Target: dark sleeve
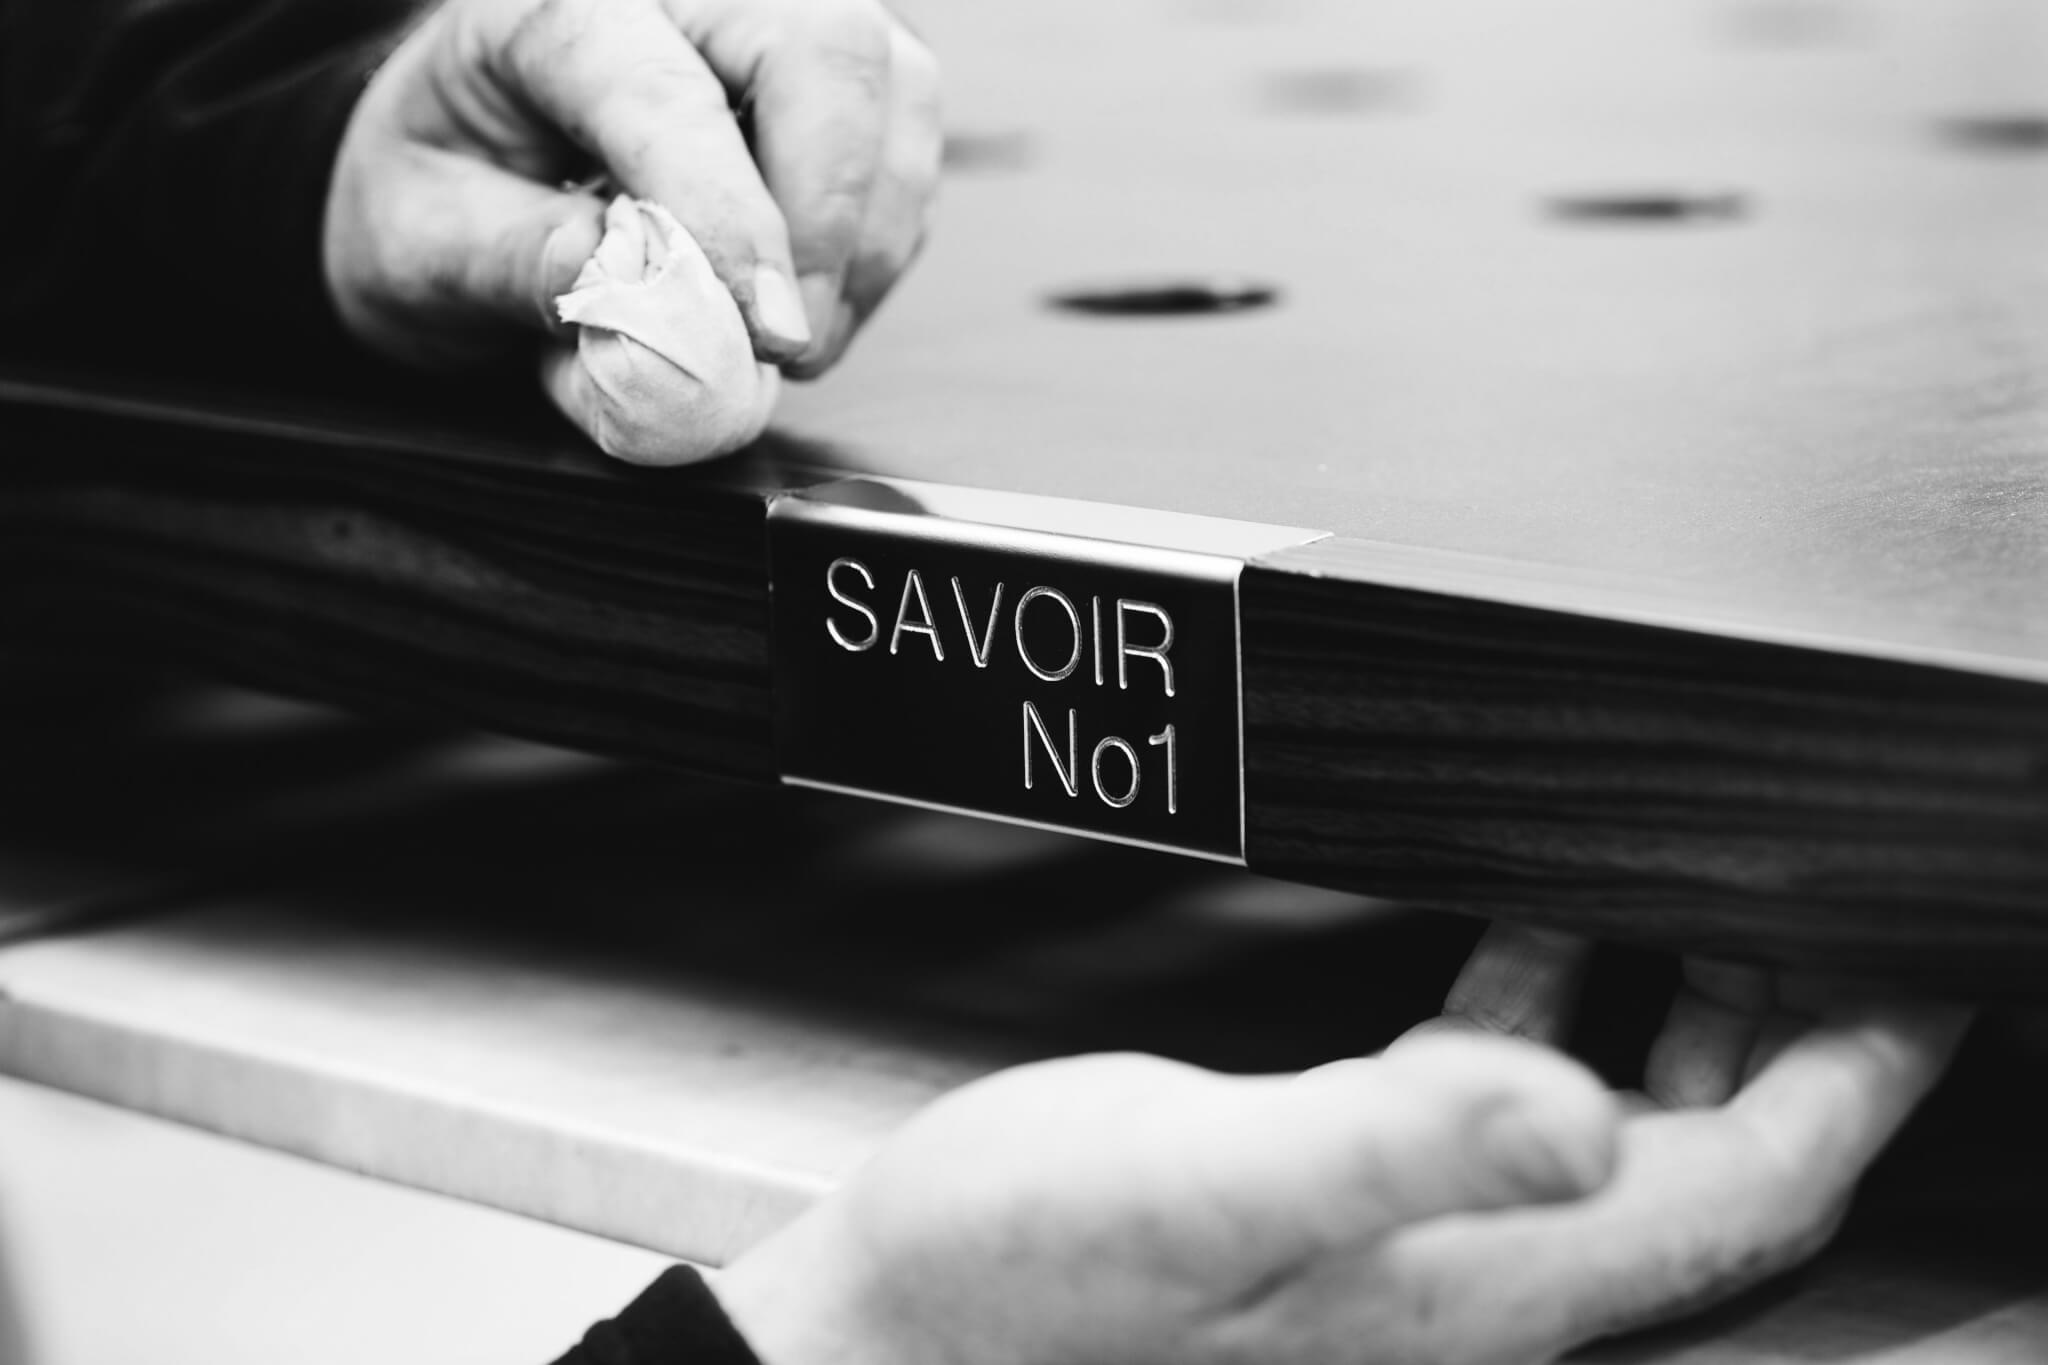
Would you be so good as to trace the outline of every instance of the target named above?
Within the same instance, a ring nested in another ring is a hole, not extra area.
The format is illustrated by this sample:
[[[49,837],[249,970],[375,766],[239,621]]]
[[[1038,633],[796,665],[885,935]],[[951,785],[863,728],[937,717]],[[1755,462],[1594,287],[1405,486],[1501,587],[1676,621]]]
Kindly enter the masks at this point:
[[[554,1365],[761,1365],[696,1270],[678,1265],[666,1271],[616,1317],[594,1325],[579,1344],[557,1360]]]
[[[418,11],[417,0],[0,0],[0,323],[11,349],[36,351],[205,344],[257,334],[313,348],[338,344],[343,333],[325,293],[320,264],[320,219],[340,135],[365,81]]]

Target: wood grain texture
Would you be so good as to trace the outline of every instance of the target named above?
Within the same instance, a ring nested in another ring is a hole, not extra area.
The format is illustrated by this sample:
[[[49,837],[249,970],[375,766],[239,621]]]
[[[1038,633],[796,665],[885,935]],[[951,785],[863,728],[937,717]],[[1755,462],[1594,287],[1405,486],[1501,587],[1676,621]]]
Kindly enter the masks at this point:
[[[2048,981],[2048,693],[2034,682],[1356,580],[1375,549],[1335,540],[1248,567],[1241,584],[1245,680],[1247,857],[1254,870],[1431,904],[1537,920],[1613,938],[1746,959],[1869,972],[1937,988],[2039,994]]]
[[[376,415],[295,405],[130,397],[110,383],[83,395],[51,382],[15,379],[3,385],[7,455],[0,472],[0,596],[16,629],[34,623],[68,634],[140,634],[193,661],[297,693],[373,709],[403,709],[605,753],[634,755],[716,773],[770,776],[763,491],[790,449],[772,444],[708,477],[673,477],[615,467],[566,440],[542,413],[524,433],[477,418],[438,428],[400,410]]]
[[[845,470],[1316,528],[1352,539],[1254,571],[1247,588],[1250,856],[1269,871],[1668,943],[1962,981],[2040,981],[2048,832],[2042,792],[2048,643],[2048,166],[2024,140],[1990,153],[1982,130],[2037,118],[2048,47],[2034,0],[1871,1],[1787,45],[1766,4],[1358,5],[1250,0],[1116,11],[1074,0],[1006,11],[910,3],[948,68],[956,145],[1023,149],[956,167],[934,243],[832,379],[786,393],[773,438],[737,462],[673,478],[609,468],[533,403],[479,390],[343,413],[288,408],[235,374],[224,398],[155,397],[103,375],[84,388],[0,379],[0,595],[64,628],[125,623],[229,672],[364,707],[401,706],[601,751],[762,778],[770,775],[762,501],[778,489]],[[1220,317],[1102,317],[1046,307],[1058,295],[1159,277],[1270,282],[1276,304]],[[1412,574],[1388,548],[1470,564],[1440,581]]]
[[[1242,581],[1248,858],[1255,869],[1283,877],[1687,950],[1866,971],[1980,995],[2048,991],[2048,691],[2024,657],[1916,653],[1722,617],[1700,585],[1590,575],[1336,539],[1266,557]],[[764,505],[773,491],[832,474],[830,452],[772,442],[738,463],[680,478],[627,471],[462,408],[448,426],[405,412],[377,421],[297,407],[278,417],[245,397],[193,406],[82,390],[73,403],[46,383],[10,406],[0,536],[10,617],[73,631],[143,634],[212,669],[361,708],[406,711],[703,772],[772,780]]]

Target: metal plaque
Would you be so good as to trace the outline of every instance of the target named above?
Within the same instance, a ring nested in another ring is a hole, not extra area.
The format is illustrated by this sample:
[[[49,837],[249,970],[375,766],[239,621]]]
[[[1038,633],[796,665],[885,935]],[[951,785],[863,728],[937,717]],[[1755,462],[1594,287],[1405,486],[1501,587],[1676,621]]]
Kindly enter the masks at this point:
[[[1242,733],[1236,586],[1245,559],[1317,537],[1309,531],[895,480],[849,479],[775,500],[769,513],[777,750],[785,780],[1233,861],[1243,860]]]

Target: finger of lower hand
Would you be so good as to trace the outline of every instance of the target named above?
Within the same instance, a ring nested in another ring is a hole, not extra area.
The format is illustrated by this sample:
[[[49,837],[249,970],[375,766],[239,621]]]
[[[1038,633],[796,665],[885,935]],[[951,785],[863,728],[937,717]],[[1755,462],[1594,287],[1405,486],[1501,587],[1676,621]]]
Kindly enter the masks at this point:
[[[1790,1169],[1862,1172],[1943,1073],[1970,1021],[1970,1011],[1958,1005],[1878,1001],[1806,1027],[1781,1047],[1731,1103],[1730,1110],[1749,1126],[1758,1141]]]
[[[1746,1066],[1769,1008],[1772,993],[1768,973],[1759,968],[1694,960],[1686,964],[1685,977],[1650,1052],[1645,1077],[1645,1088],[1657,1102],[1673,1107],[1701,1107],[1725,1103],[1744,1082]]]
[[[1407,1036],[1412,1039],[1448,1030],[1474,1030],[1520,1037],[1551,1045],[1562,1042],[1571,1024],[1592,950],[1590,941],[1567,933],[1500,921],[1491,925],[1468,959],[1447,996],[1441,1018],[1421,1025]]]
[[[1609,1178],[1618,1121],[1614,1100],[1589,1073],[1558,1054],[1513,1040],[1453,1035],[1418,1041],[1399,1055],[1335,1064],[1293,1079],[1261,1078],[1236,1082],[1235,1098],[1202,1127],[1214,1150],[1211,1183],[1241,1208],[1246,1226],[1289,1225],[1320,1248],[1371,1240],[1409,1223],[1447,1213],[1577,1198]]]
[[[1513,1352],[1544,1358],[1595,1338],[1700,1308],[1797,1261],[1832,1227],[1832,1173],[1816,1172],[1801,1190],[1777,1164],[1757,1159],[1746,1134],[1719,1110],[1633,1117],[1623,1125],[1616,1177],[1598,1193],[1576,1203],[1419,1224],[1395,1235],[1384,1247],[1385,1272],[1416,1285],[1413,1297],[1435,1307],[1431,1320],[1411,1324],[1408,1334],[1425,1338],[1443,1359],[1494,1358]]]
[[[812,348],[788,371],[794,378],[811,378],[836,362],[852,338],[913,262],[926,235],[940,181],[943,138],[938,67],[928,50],[902,26],[894,25],[890,34],[889,105],[876,172],[829,311],[813,315],[815,338]]]
[[[1596,1195],[1576,1205],[1505,1212],[1465,1222],[1424,1224],[1401,1233],[1388,1249],[1406,1272],[1430,1280],[1441,1317],[1465,1322],[1473,1340],[1526,1340],[1532,1330],[1549,1335],[1557,1349],[1703,1307],[1798,1263],[1825,1243],[1867,1165],[1938,1076],[1963,1028],[1961,1012],[1917,1007],[1811,1029],[1793,1040],[1752,1085],[1721,1109],[1643,1115],[1625,1124],[1617,1177]]]
[[[498,77],[535,106],[568,137],[602,160],[622,189],[667,207],[690,233],[735,299],[760,357],[780,362],[798,356],[812,340],[796,285],[785,223],[751,158],[719,79],[653,0],[542,0],[505,33],[485,31],[480,39]]]

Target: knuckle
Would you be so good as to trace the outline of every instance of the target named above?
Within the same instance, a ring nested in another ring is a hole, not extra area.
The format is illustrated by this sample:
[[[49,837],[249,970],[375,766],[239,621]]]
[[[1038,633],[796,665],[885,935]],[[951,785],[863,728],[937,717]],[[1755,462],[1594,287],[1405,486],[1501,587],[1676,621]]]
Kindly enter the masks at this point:
[[[895,20],[882,0],[809,0],[803,7],[803,23],[821,33],[828,33],[866,44],[880,51]]]
[[[654,128],[663,128],[672,121],[691,126],[708,119],[728,119],[732,116],[721,89],[686,62],[670,55],[645,54],[612,74],[598,97],[609,113],[652,118]]]
[[[856,251],[865,211],[866,185],[843,181],[821,188],[804,207],[800,225],[792,221],[793,244],[800,259],[796,262],[801,270],[831,266],[836,269],[848,266]]]
[[[887,101],[892,71],[886,43],[855,45],[843,42],[820,46],[816,58],[833,83],[844,92],[849,92],[863,102],[879,106]]]
[[[589,24],[589,16],[580,0],[538,0],[513,22],[502,44],[503,55],[513,71],[529,83],[584,40]],[[471,29],[474,34],[487,31],[479,16],[479,26]],[[471,12],[482,16],[482,7],[472,7]]]
[[[886,93],[893,67],[893,22],[885,9],[871,0],[831,0],[813,7],[795,37],[812,50],[813,57],[835,81],[855,88],[865,97],[879,101]]]

